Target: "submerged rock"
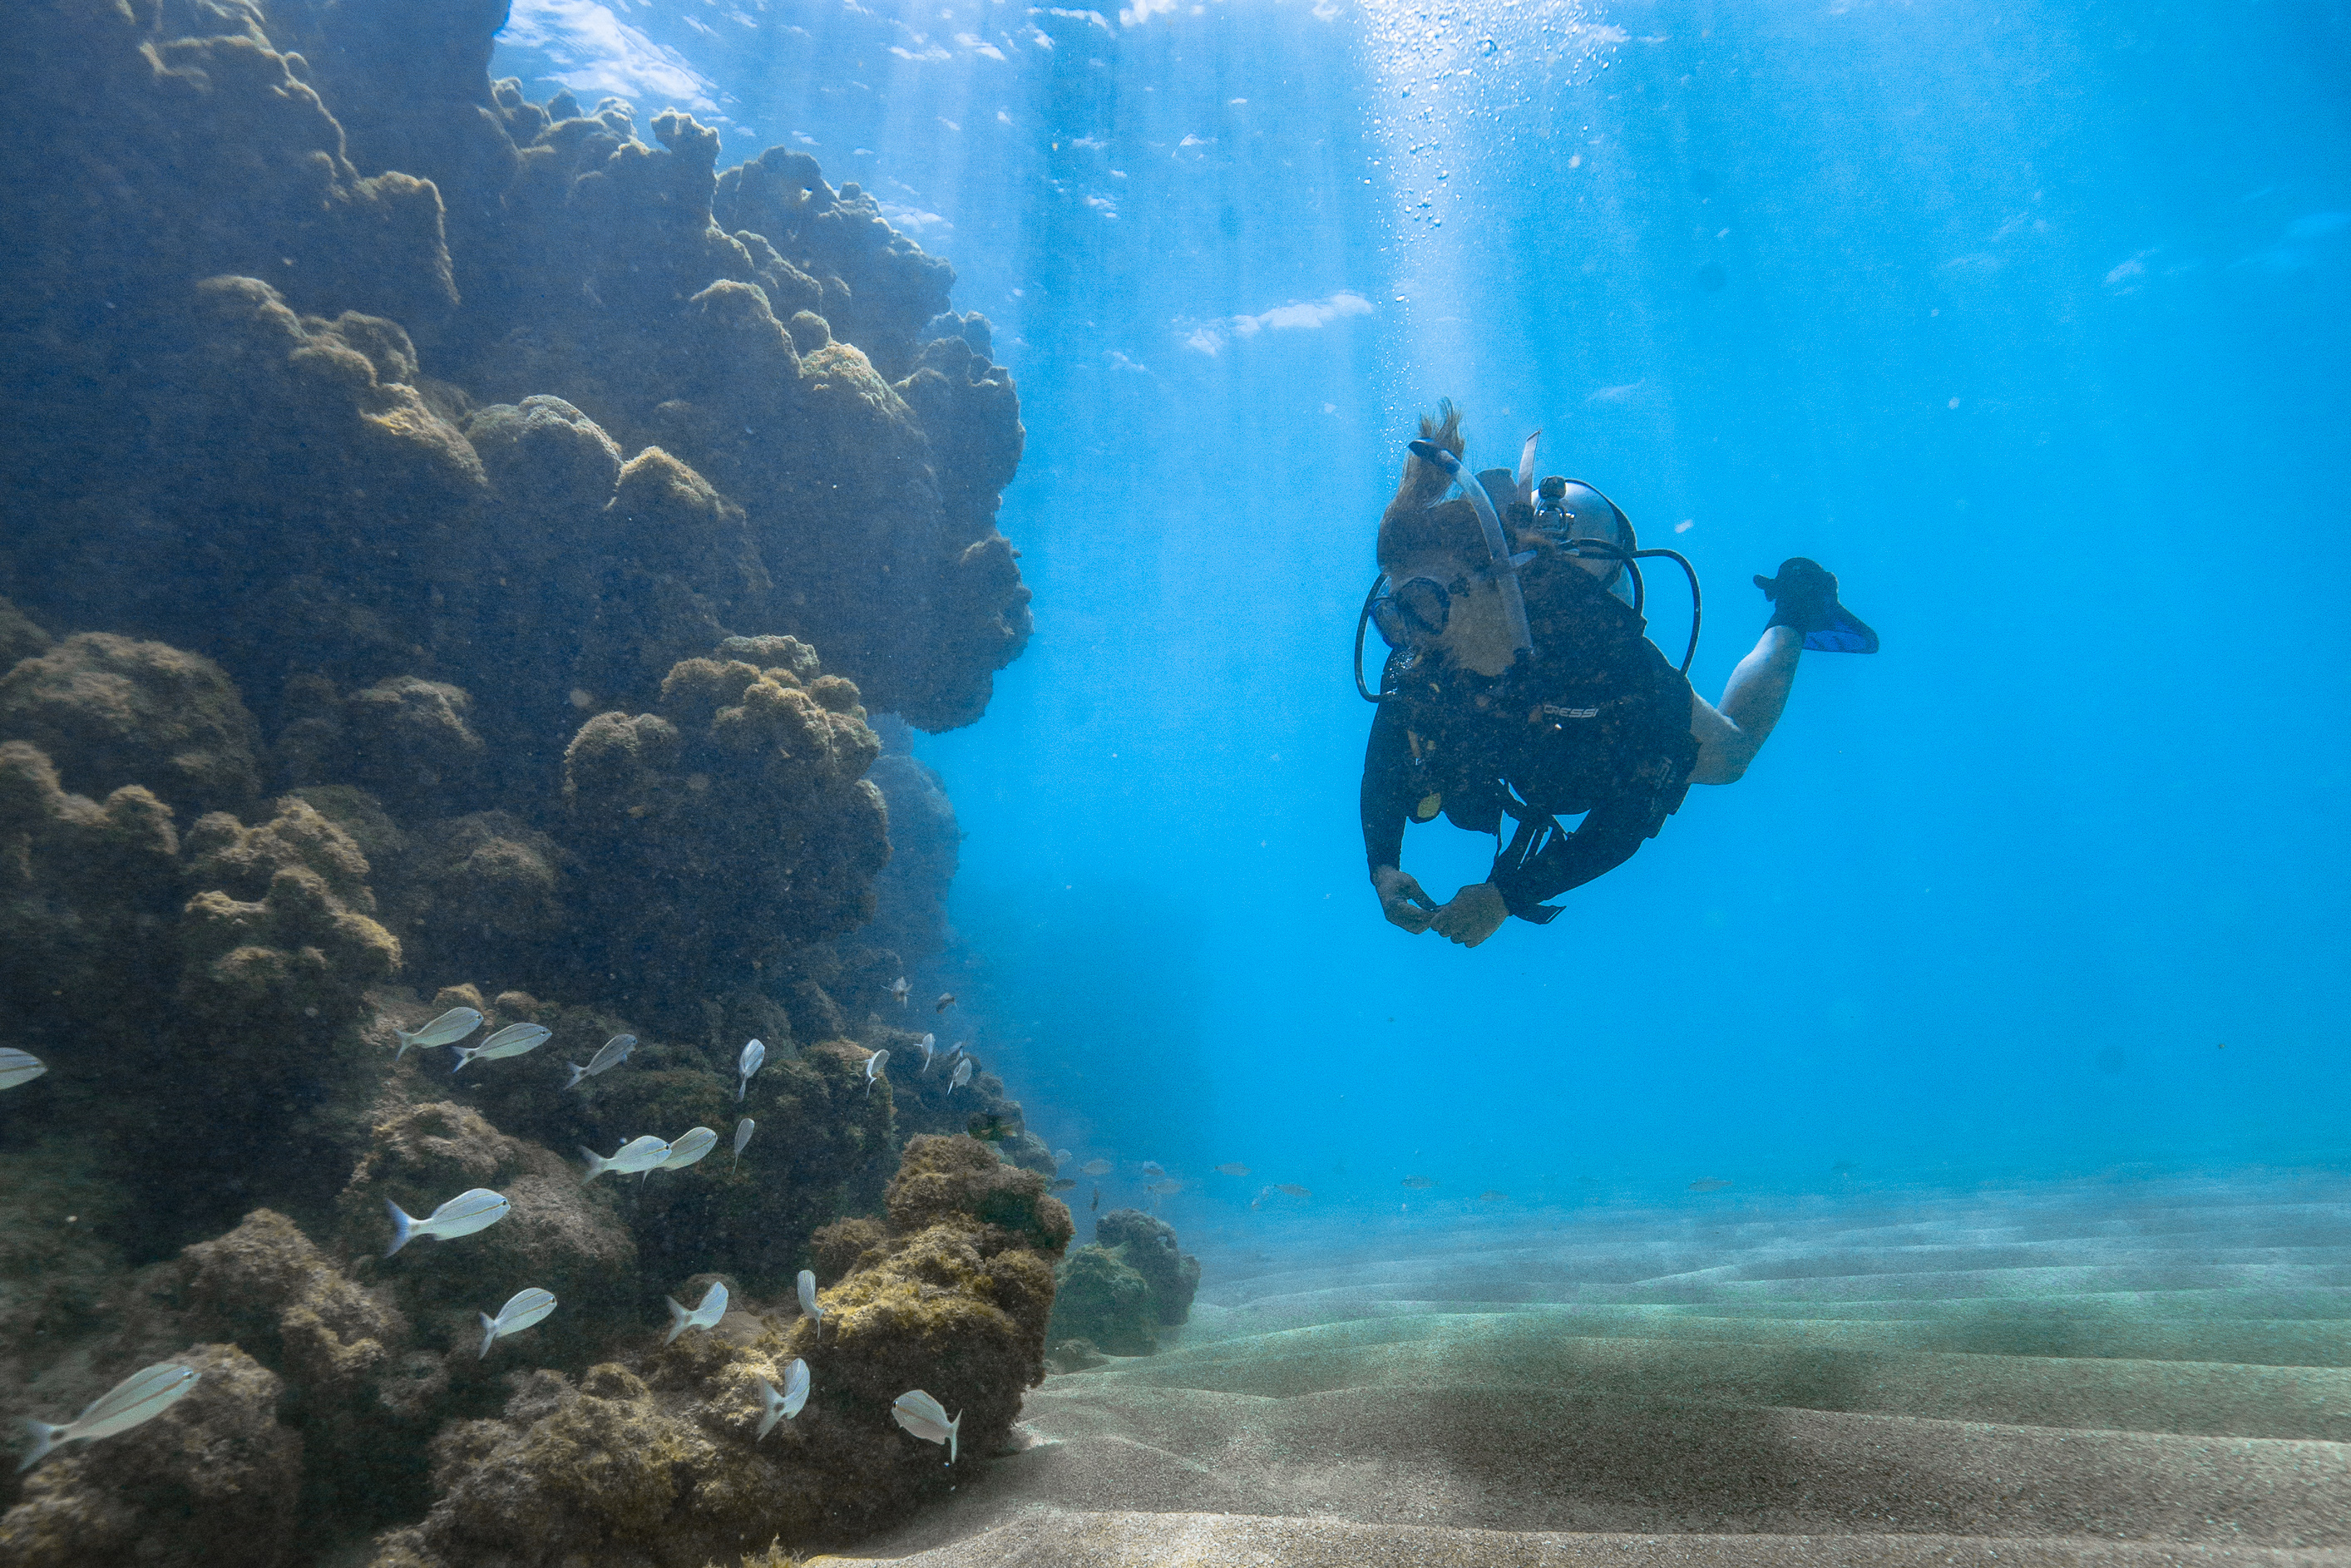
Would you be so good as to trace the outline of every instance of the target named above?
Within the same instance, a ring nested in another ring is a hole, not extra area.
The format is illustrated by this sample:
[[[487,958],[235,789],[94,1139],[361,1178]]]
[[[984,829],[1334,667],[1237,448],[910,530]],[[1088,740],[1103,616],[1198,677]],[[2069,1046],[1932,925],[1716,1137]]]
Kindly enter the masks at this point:
[[[1132,1209],[1103,1214],[1096,1223],[1096,1243],[1072,1251],[1059,1271],[1051,1329],[1053,1342],[1084,1340],[1114,1355],[1149,1355],[1156,1351],[1159,1328],[1179,1325],[1186,1320],[1201,1272],[1197,1259],[1180,1251],[1174,1229],[1157,1218]]]
[[[0,1517],[0,1559],[17,1568],[212,1568],[225,1562],[275,1568],[291,1553],[298,1523],[303,1441],[276,1418],[282,1381],[234,1345],[206,1344],[172,1356],[200,1372],[195,1386],[162,1415],[126,1433],[89,1443],[74,1443],[41,1462],[24,1480],[22,1501]],[[89,1397],[103,1392],[112,1374],[91,1380]]]

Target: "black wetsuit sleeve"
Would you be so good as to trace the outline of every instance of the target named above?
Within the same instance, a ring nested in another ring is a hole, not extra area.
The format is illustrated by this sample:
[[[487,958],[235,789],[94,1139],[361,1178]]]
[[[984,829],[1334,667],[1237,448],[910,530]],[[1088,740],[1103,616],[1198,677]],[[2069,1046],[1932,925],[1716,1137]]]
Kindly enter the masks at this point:
[[[1559,911],[1541,909],[1545,900],[1593,879],[1626,861],[1656,829],[1656,817],[1646,802],[1637,796],[1619,794],[1598,804],[1573,831],[1552,833],[1534,846],[1523,863],[1512,864],[1508,850],[1498,856],[1489,879],[1500,891],[1509,912],[1542,924]]]
[[[1383,703],[1376,712],[1367,743],[1360,793],[1360,811],[1368,867],[1374,872],[1383,866],[1399,866],[1405,829],[1411,807],[1413,784],[1409,739],[1400,702]]]

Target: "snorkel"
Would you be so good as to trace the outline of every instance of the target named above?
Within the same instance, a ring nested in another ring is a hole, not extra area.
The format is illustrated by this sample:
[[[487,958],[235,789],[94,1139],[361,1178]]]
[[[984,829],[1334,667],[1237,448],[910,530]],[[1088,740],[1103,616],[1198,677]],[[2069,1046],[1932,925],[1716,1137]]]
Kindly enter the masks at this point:
[[[1460,488],[1479,519],[1490,560],[1479,575],[1495,584],[1499,590],[1514,655],[1531,655],[1533,647],[1517,574],[1520,562],[1512,558],[1499,519],[1483,485],[1473,476],[1466,475],[1458,456],[1427,440],[1415,440],[1407,444],[1411,454],[1436,467]]]

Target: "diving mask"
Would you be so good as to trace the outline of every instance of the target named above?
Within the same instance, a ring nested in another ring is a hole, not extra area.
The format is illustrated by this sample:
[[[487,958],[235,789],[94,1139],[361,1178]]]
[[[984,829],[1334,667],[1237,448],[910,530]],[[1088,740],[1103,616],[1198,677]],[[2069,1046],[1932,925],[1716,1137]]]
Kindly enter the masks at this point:
[[[1453,588],[1434,576],[1416,576],[1389,583],[1371,601],[1370,617],[1384,640],[1393,649],[1427,645],[1442,636],[1448,625]],[[1466,580],[1458,585],[1466,589]]]

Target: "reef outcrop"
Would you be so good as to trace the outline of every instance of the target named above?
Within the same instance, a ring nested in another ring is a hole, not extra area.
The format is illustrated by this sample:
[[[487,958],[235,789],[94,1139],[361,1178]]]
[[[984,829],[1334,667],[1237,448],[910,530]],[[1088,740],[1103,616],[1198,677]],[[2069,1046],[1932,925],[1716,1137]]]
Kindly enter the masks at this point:
[[[229,1561],[273,1568],[287,1560],[295,1546],[302,1467],[302,1438],[277,1418],[281,1379],[234,1345],[208,1344],[173,1357],[200,1373],[195,1387],[163,1414],[130,1433],[51,1456],[22,1481],[22,1499],[0,1516],[0,1560],[26,1568],[88,1568],[91,1565],[153,1563],[162,1568],[205,1568]]]
[[[1150,1355],[1158,1348],[1158,1330],[1186,1323],[1201,1274],[1197,1258],[1181,1251],[1175,1231],[1162,1220],[1136,1210],[1118,1210],[1098,1218],[1094,1243],[1071,1251],[1058,1270],[1050,1336],[1056,1346],[1081,1342],[1087,1350],[1119,1355]]]
[[[473,1563],[557,1564],[588,1552],[625,1559],[684,1562],[741,1556],[779,1537],[788,1545],[848,1538],[904,1515],[955,1480],[938,1449],[912,1440],[887,1419],[897,1395],[921,1386],[961,1416],[962,1464],[1002,1443],[1025,1389],[1040,1380],[1054,1259],[1071,1235],[1070,1215],[1036,1174],[1005,1168],[987,1147],[968,1138],[915,1137],[889,1191],[887,1227],[865,1220],[834,1228],[826,1249],[837,1263],[856,1245],[845,1276],[819,1294],[822,1323],[782,1303],[767,1310],[743,1297],[718,1325],[569,1377],[544,1371],[522,1381],[500,1417],[449,1426],[434,1444],[435,1504],[423,1523],[383,1537],[372,1568],[452,1568]],[[792,1357],[809,1362],[812,1390],[805,1410],[761,1440],[759,1380],[778,1386]],[[684,1299],[699,1300],[706,1281],[683,1282]]]
[[[994,1074],[955,1085],[890,999],[892,981],[943,955],[959,830],[909,734],[973,722],[1031,631],[1029,593],[996,515],[1026,438],[985,319],[951,310],[952,268],[891,228],[872,197],[784,149],[722,171],[717,135],[680,110],[526,99],[486,75],[501,5],[248,0],[143,6],[34,0],[0,66],[31,145],[0,167],[11,244],[0,249],[0,1029],[50,1068],[0,1106],[0,1170],[38,1236],[0,1236],[0,1415],[47,1413],[105,1391],[100,1373],[181,1354],[205,1358],[201,1386],[155,1422],[0,1480],[0,1557],[29,1563],[309,1562],[335,1532],[390,1530],[380,1560],[472,1566],[654,1540],[722,1557],[901,1517],[952,1478],[885,1420],[903,1383],[967,1408],[966,1450],[999,1441],[1040,1361],[1068,1212],[1044,1194],[1050,1158]],[[455,1006],[550,1033],[529,1053],[469,1062],[398,1036]],[[475,1186],[507,1198],[496,1226],[385,1255],[392,1204],[418,1218]],[[703,1128],[714,1141],[695,1164],[585,1183],[577,1152]],[[800,1354],[820,1370],[810,1410],[759,1446],[756,1384]],[[719,1275],[741,1310],[663,1350],[661,1298]],[[483,1352],[480,1318],[528,1286],[557,1295],[551,1316]],[[833,1302],[821,1336],[789,1304],[803,1266]],[[620,1034],[638,1042],[621,1066],[575,1075]]]

